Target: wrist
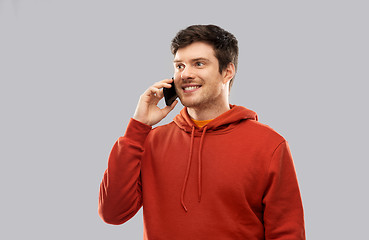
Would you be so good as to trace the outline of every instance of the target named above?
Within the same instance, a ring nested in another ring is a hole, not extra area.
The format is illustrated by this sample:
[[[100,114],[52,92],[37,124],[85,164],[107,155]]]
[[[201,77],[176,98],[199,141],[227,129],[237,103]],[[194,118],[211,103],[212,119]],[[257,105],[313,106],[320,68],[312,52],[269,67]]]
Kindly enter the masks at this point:
[[[133,119],[136,121],[146,125],[151,126],[147,120],[136,116],[133,116],[132,120]]]

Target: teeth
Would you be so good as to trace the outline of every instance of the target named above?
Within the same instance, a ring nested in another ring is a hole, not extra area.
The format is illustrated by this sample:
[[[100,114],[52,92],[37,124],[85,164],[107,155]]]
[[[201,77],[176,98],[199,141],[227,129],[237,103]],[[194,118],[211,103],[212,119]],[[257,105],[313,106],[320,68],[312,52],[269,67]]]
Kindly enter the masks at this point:
[[[199,86],[192,86],[188,87],[185,87],[184,90],[189,91],[189,90],[193,90],[199,88]]]

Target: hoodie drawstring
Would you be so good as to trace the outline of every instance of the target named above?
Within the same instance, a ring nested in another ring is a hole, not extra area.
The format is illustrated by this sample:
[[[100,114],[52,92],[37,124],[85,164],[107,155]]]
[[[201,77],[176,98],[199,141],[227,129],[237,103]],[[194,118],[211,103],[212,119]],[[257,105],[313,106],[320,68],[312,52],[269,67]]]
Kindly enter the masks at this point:
[[[205,126],[201,137],[199,149],[199,158],[198,175],[198,199],[199,203],[201,201],[202,191],[202,149],[204,137],[207,129],[207,126]]]
[[[186,212],[188,211],[186,206],[184,202],[184,196],[186,188],[190,170],[192,155],[193,151],[194,137],[195,128],[194,126],[192,127],[191,138],[190,149],[189,154],[186,172],[182,189],[181,198],[181,203],[183,207]],[[202,147],[204,138],[207,128],[207,126],[205,126],[201,137],[199,149],[199,156],[198,175],[198,199],[199,203],[201,201],[202,191]]]
[[[186,206],[184,202],[184,196],[186,187],[189,174],[190,167],[191,163],[192,153],[193,148],[194,136],[195,127],[193,126],[191,134],[191,138],[190,149],[188,161],[185,177],[182,189],[181,198],[181,203],[185,211],[187,212],[187,210]]]

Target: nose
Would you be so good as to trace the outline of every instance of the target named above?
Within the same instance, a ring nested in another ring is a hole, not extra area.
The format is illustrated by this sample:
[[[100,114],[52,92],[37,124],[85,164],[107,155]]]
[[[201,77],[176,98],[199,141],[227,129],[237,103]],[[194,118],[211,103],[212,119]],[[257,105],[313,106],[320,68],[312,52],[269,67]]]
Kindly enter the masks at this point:
[[[181,72],[181,79],[185,81],[188,80],[194,79],[195,77],[193,70],[190,66],[186,66]]]

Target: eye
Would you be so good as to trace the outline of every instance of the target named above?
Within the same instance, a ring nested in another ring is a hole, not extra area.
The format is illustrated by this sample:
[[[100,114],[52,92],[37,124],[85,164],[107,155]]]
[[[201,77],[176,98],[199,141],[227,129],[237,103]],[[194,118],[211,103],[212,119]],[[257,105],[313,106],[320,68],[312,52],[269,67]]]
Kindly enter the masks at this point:
[[[199,67],[203,66],[205,64],[202,62],[196,62],[195,65]]]
[[[176,67],[178,69],[183,69],[184,68],[183,64],[177,64]]]

